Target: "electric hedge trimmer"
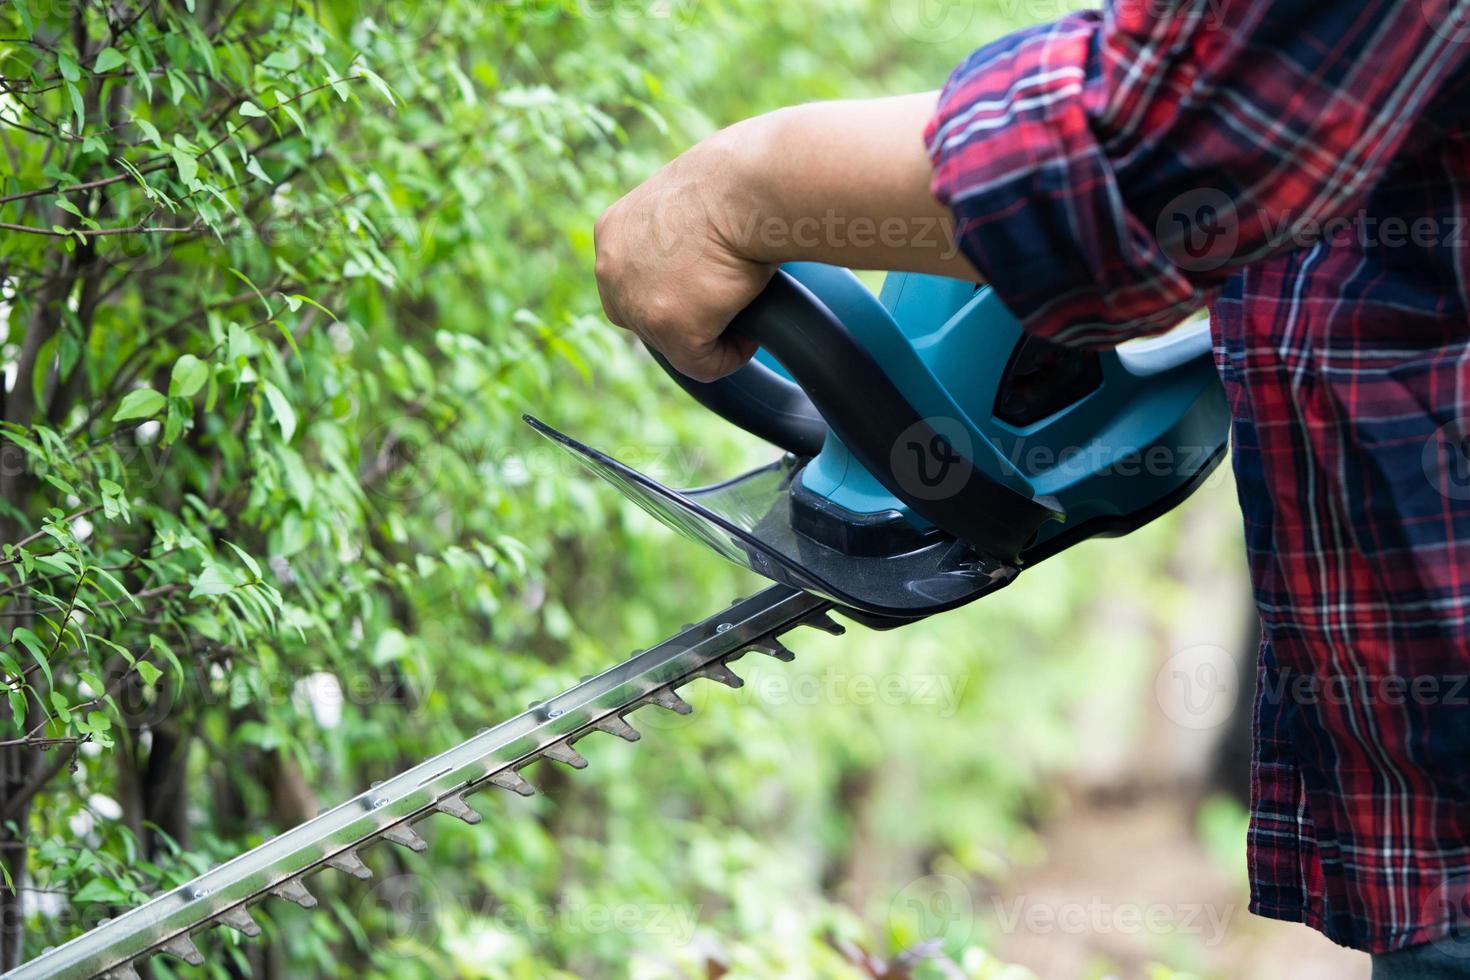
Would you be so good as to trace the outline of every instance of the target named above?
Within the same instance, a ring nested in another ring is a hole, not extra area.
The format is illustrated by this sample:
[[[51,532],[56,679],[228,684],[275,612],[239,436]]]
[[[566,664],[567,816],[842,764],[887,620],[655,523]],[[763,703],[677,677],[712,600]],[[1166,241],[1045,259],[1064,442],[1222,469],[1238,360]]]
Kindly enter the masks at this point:
[[[418,852],[426,846],[415,826],[436,812],[476,824],[481,818],[465,797],[491,785],[528,796],[535,791],[518,770],[543,757],[580,769],[586,764],[574,743],[594,731],[637,740],[627,715],[646,705],[687,714],[679,689],[697,677],[741,686],[729,664],[751,650],[790,661],[780,637],[801,625],[841,632],[830,611],[873,628],[893,628],[964,604],[1007,585],[1022,569],[1089,537],[1125,534],[1177,505],[1201,483],[1225,453],[1229,413],[1212,363],[1208,329],[1197,322],[1154,340],[1103,352],[1078,351],[1028,337],[988,288],[921,274],[891,274],[877,297],[844,269],[801,263],[786,266],[732,325],[762,348],[753,362],[725,379],[706,385],[669,372],[699,403],[786,452],[779,461],[708,488],[674,491],[530,417],[529,423],[668,525],[776,583],[678,634],[166,893],[32,960],[6,977],[133,978],[136,964],[159,951],[197,965],[203,960],[190,935],[214,924],[256,936],[250,907],[272,896],[310,908],[316,903],[305,880],[325,867],[366,879],[361,850],[383,839]]]

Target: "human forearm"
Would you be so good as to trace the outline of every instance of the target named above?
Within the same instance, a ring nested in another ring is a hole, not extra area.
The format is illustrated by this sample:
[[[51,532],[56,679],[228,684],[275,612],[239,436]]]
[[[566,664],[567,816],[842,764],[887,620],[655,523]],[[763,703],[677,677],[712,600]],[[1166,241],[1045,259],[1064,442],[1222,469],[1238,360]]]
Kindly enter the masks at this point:
[[[954,244],[952,215],[930,195],[931,168],[922,141],[923,129],[935,106],[937,92],[869,100],[814,103],[786,108],[735,125],[713,139],[729,142],[730,166],[721,206],[711,217],[728,248],[751,261],[774,264],[786,261],[810,260],[856,268],[915,271],[976,280],[978,275]]]
[[[636,333],[686,375],[709,381],[739,368],[755,351],[750,342],[724,333],[733,317],[760,293],[781,261],[808,260],[859,268],[925,272],[975,280],[977,274],[954,246],[949,213],[929,195],[931,173],[921,135],[937,98],[934,93],[885,99],[796,106],[734,125],[690,148],[608,209],[596,224],[596,275],[605,312],[611,321]]]

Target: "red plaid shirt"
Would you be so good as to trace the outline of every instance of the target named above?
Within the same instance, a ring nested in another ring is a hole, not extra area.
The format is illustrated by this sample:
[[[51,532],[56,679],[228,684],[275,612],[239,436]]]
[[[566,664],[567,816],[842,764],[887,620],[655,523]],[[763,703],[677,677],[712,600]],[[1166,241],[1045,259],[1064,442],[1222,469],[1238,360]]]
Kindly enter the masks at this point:
[[[1233,450],[1256,596],[1266,630],[1259,661],[1249,858],[1254,912],[1308,923],[1339,942],[1378,953],[1442,938],[1470,916],[1470,466],[1470,16],[1470,0],[1119,0],[1002,39],[976,52],[951,76],[926,136],[935,169],[933,192],[956,213],[963,250],[1030,331],[1067,343],[1102,346],[1165,329],[1207,304],[1212,308],[1218,366],[1234,410]]]

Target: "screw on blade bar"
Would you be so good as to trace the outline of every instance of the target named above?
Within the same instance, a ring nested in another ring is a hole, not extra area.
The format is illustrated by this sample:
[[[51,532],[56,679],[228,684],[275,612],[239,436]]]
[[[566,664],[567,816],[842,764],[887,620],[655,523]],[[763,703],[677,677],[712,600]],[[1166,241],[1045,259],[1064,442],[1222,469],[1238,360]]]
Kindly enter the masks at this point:
[[[360,879],[372,876],[358,851],[381,839],[421,852],[428,845],[411,825],[436,811],[473,824],[481,818],[464,800],[464,795],[489,784],[526,797],[536,792],[518,770],[538,759],[549,758],[580,769],[587,761],[571,744],[594,730],[634,742],[641,736],[622,716],[645,704],[688,715],[692,710],[675,689],[701,676],[738,688],[742,682],[725,664],[747,650],[757,650],[784,661],[792,658],[778,637],[802,625],[839,633],[842,628],[825,616],[830,601],[777,584],[607,670],[450,749],[372,787],[368,792],[330,809],[226,863],[4,974],[4,980],[89,980],[96,977],[137,980],[135,965],[162,951],[196,965],[204,959],[189,936],[206,925],[220,924],[249,937],[261,932],[246,907],[272,895],[311,909],[318,903],[301,879],[327,866]]]

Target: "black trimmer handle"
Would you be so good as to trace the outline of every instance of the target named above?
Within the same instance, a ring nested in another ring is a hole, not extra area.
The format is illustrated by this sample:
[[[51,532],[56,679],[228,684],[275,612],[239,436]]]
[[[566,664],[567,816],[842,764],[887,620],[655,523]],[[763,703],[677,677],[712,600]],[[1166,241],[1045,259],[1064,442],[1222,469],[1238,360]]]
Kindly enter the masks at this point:
[[[793,442],[790,409],[794,402],[806,428],[800,450],[767,435],[762,437],[804,456],[815,455],[821,444],[810,445],[818,424],[833,431],[857,461],[918,516],[993,555],[1014,558],[1055,510],[988,477],[968,460],[963,485],[943,496],[915,495],[916,475],[951,462],[924,455],[954,452],[945,439],[912,404],[853,333],[821,301],[786,271],[778,269],[764,291],[731,321],[729,329],[765,348],[799,384],[793,384],[756,361],[722,380],[705,386],[684,377],[660,358],[665,370],[705,405],[748,431],[761,435],[753,421]],[[759,400],[778,390],[786,400],[764,404]],[[914,447],[918,453],[895,453],[894,446]],[[741,377],[754,366],[760,371]]]
[[[801,457],[813,457],[819,452],[827,433],[827,425],[801,388],[765,364],[753,359],[732,374],[710,383],[697,381],[678,371],[656,350],[650,347],[653,358],[678,385],[702,405],[738,427],[784,450]]]

